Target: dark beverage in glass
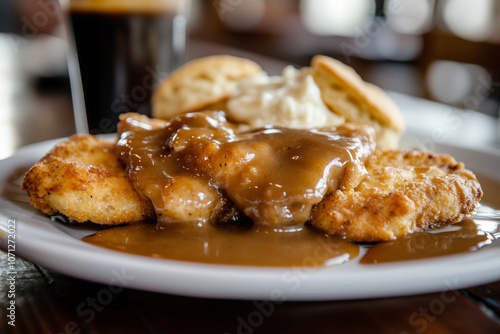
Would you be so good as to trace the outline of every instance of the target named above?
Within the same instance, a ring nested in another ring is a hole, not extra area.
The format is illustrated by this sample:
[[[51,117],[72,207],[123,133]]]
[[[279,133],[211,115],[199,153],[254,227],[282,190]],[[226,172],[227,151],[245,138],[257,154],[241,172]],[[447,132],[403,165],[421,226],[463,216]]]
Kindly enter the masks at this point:
[[[77,132],[96,134],[115,132],[120,113],[135,112],[151,116],[151,95],[162,78],[181,64],[183,59],[186,33],[186,13],[175,6],[184,6],[187,1],[161,0],[130,0],[126,1],[110,0],[76,0],[70,2],[68,13],[70,32],[70,46],[69,63]]]

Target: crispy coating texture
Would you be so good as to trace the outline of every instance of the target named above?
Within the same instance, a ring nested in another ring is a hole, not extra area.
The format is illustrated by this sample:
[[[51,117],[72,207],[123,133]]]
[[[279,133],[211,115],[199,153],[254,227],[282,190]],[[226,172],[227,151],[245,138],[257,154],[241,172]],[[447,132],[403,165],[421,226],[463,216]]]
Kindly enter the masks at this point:
[[[27,172],[23,180],[22,189],[28,192],[31,204],[48,215],[59,213],[79,222],[91,221],[98,224],[111,225],[138,222],[155,218],[154,208],[150,202],[142,198],[135,190],[129,180],[123,167],[116,156],[114,143],[98,139],[94,136],[82,135],[75,135],[67,140],[62,142],[46,155]]]
[[[390,240],[404,236],[409,233],[442,227],[459,222],[472,212],[482,196],[481,187],[473,173],[465,169],[463,164],[448,156],[414,151],[391,150],[387,151],[376,151],[366,163],[367,174],[362,182],[353,189],[339,190],[326,197],[313,211],[311,218],[312,225],[330,234],[340,235],[354,241],[370,242]]]

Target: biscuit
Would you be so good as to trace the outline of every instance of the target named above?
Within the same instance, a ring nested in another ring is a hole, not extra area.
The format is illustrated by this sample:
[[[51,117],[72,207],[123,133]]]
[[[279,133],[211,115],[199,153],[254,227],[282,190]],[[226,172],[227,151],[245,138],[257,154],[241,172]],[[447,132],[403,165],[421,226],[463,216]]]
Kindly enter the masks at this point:
[[[235,88],[237,81],[243,78],[262,73],[262,69],[260,65],[248,59],[225,55],[217,55],[199,59],[189,62],[174,72],[161,82],[153,95],[152,102],[152,113],[153,117],[167,120],[176,115],[199,110],[227,99]]]
[[[311,65],[313,72],[313,77],[321,92],[323,100],[327,107],[335,113],[345,117],[346,121],[366,124],[374,127],[377,137],[377,147],[381,149],[394,148],[398,146],[399,137],[405,128],[405,122],[402,114],[397,106],[389,97],[385,92],[378,87],[365,81],[356,73],[354,69],[333,58],[317,55],[312,58]]]

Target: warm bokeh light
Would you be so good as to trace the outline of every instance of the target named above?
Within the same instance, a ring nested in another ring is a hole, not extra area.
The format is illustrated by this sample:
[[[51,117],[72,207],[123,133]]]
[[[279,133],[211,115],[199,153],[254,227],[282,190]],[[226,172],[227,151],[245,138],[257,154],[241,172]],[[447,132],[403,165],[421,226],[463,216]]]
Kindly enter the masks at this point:
[[[485,40],[492,36],[492,32],[494,17],[494,0],[477,0],[473,1],[467,0],[446,0],[443,4],[443,19],[447,27],[456,35],[465,39],[476,41],[480,41]]]
[[[377,52],[379,56],[385,59],[400,61],[409,61],[417,58],[421,53],[423,46],[423,41],[421,36],[419,35],[408,34],[408,35],[395,32],[389,29],[387,29],[379,35],[375,42]]]
[[[481,66],[450,61],[435,61],[428,67],[426,75],[426,81],[429,92],[435,100],[445,103],[452,104],[462,104],[469,109],[477,109],[480,103],[487,98],[490,90],[491,78],[487,71]]]
[[[400,33],[407,34],[421,34],[431,28],[433,15],[434,0],[387,0],[384,5],[384,12],[388,18],[391,28]]]
[[[301,0],[301,12],[302,20],[307,29],[313,34],[322,35],[351,36],[355,36],[361,31],[362,25],[366,23],[374,14],[375,6],[375,2],[371,0]]]
[[[16,41],[13,38],[15,37],[5,34],[0,34],[0,159],[4,159],[13,154],[18,144],[18,139],[12,128],[12,124],[14,121],[14,105],[15,85],[12,84],[17,81],[16,80],[14,69],[15,60],[12,51]]]

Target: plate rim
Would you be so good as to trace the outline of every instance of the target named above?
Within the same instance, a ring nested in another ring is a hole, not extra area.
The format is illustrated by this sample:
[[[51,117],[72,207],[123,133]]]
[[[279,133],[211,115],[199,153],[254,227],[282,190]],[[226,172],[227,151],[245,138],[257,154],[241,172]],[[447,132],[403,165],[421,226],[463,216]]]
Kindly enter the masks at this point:
[[[417,279],[423,282],[419,285],[408,289],[397,277],[401,267],[400,263],[378,264],[374,267],[364,265],[362,270],[353,265],[354,261],[335,267],[319,269],[308,272],[294,272],[294,268],[275,268],[217,265],[157,259],[117,252],[90,245],[59,229],[47,218],[40,225],[35,221],[43,216],[34,209],[23,213],[22,207],[18,207],[3,197],[4,182],[8,176],[3,167],[40,159],[56,143],[67,138],[59,138],[25,146],[9,157],[0,161],[0,230],[6,230],[5,224],[10,215],[4,213],[4,209],[25,214],[19,220],[20,235],[17,241],[19,245],[19,255],[50,269],[70,276],[108,285],[125,266],[129,266],[131,276],[136,277],[125,286],[138,289],[193,297],[235,299],[273,299],[273,291],[287,300],[305,301],[336,300],[388,297],[434,292],[452,288],[456,289],[472,285],[489,283],[500,278],[500,272],[493,272],[483,265],[485,261],[500,268],[500,247],[485,248],[473,253],[446,256],[446,262],[457,266],[454,271],[446,274],[434,272],[432,280],[425,280],[429,275],[424,273],[425,269],[439,269],[443,262],[443,258],[412,261],[410,268],[406,268],[407,274],[414,274],[414,280],[405,284],[410,284]],[[455,147],[476,154],[486,154],[500,161],[500,151],[481,148],[476,149],[460,145]],[[169,278],[168,282],[159,281],[154,274],[155,270]],[[6,249],[6,235],[0,237],[0,248]],[[88,255],[96,256],[93,260],[81,255],[82,246]],[[216,284],[222,275],[227,277],[222,286]],[[97,272],[84,267],[100,265]],[[389,274],[393,279],[384,284],[384,277]],[[452,147],[452,145],[438,143],[440,148]],[[205,284],[196,284],[201,274]],[[370,275],[371,284],[366,284],[366,274]],[[466,268],[460,268],[459,263],[467,263]],[[351,283],[339,288],[336,284]],[[53,260],[59,256],[71,258]],[[500,181],[500,174],[492,177]],[[481,254],[481,261],[477,261],[477,254]],[[240,289],[243,282],[246,289]],[[446,280],[453,283],[448,286]],[[328,288],[325,292],[321,287]]]

